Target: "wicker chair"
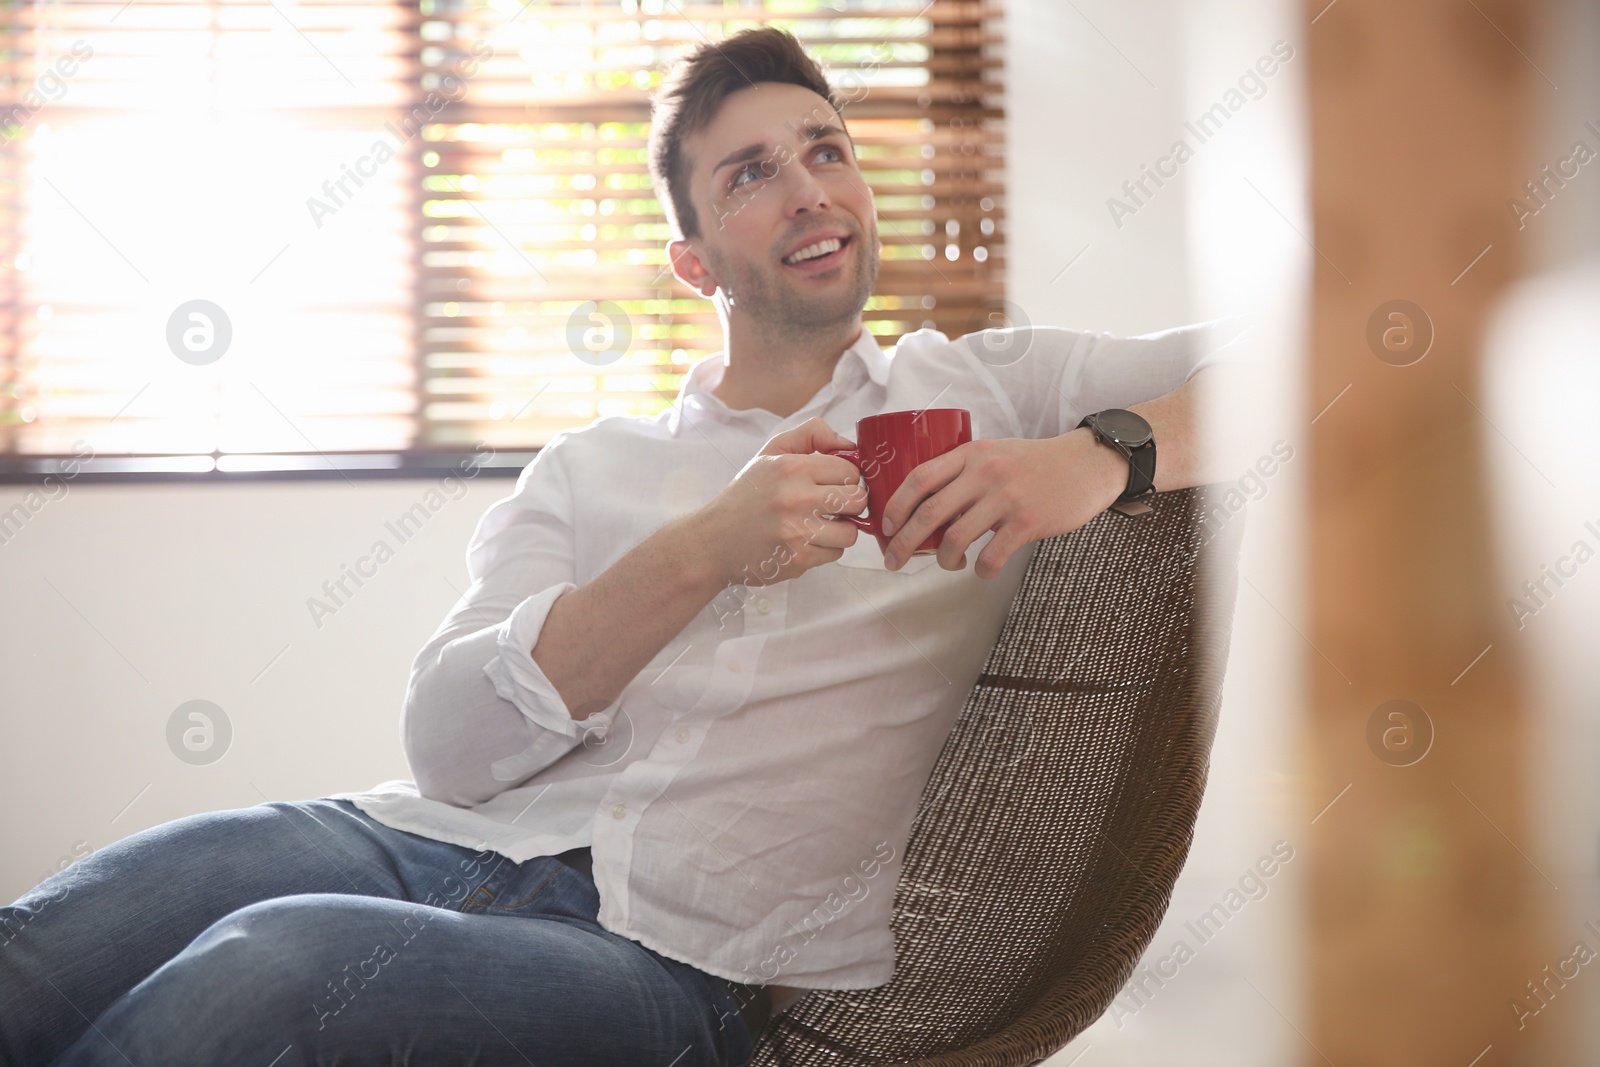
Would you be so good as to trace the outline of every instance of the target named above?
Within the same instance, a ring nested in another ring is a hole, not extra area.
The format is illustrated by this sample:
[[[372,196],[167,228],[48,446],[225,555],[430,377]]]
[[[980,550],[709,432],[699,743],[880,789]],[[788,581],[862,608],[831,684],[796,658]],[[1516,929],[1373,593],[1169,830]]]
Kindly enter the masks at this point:
[[[929,777],[907,845],[891,921],[898,961],[892,982],[872,990],[813,992],[767,1023],[758,1040],[751,1067],[911,1063],[919,1067],[1016,1067],[1041,1063],[1107,1010],[1156,932],[1190,845],[1207,773],[1231,626],[1242,515],[1224,520],[1214,536],[1206,522],[1209,494],[1203,487],[1159,494],[1143,518],[1101,515],[1079,530],[1040,542],[994,648]]]

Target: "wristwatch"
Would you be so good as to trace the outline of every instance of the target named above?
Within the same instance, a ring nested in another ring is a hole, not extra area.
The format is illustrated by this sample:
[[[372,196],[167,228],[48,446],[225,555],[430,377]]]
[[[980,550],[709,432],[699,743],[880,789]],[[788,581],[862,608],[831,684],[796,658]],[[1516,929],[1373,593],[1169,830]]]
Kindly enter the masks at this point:
[[[1080,422],[1079,427],[1089,427],[1098,440],[1121,453],[1129,464],[1129,476],[1126,488],[1109,509],[1130,516],[1146,514],[1153,509],[1142,500],[1154,493],[1153,484],[1156,466],[1156,447],[1151,426],[1144,418],[1128,410],[1112,408],[1088,415]]]

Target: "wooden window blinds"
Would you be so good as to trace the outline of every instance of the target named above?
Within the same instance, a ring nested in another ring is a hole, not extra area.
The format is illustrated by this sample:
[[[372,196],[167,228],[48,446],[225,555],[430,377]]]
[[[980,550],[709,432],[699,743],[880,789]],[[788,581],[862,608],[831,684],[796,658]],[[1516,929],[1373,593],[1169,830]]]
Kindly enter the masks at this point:
[[[763,23],[791,29],[826,68],[877,203],[883,251],[878,284],[863,319],[884,346],[924,324],[954,336],[998,322],[1004,275],[1004,138],[998,9],[964,0],[700,3],[665,0],[423,0],[419,3],[214,0],[0,3],[0,453],[16,456],[98,455],[204,457],[217,468],[247,469],[252,454],[464,453],[483,442],[500,451],[537,448],[556,432],[613,413],[653,414],[671,403],[689,363],[722,347],[713,305],[672,278],[664,253],[669,230],[647,174],[648,94],[685,47]]]

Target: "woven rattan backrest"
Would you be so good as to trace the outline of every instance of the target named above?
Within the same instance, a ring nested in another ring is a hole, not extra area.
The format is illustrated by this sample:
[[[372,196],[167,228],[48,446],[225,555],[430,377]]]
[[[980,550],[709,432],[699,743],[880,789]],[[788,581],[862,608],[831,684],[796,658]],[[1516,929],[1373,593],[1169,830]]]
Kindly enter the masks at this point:
[[[757,1045],[753,1067],[911,1063],[924,1067],[1014,1067],[1041,1062],[1097,1018],[1110,1005],[1156,931],[1187,853],[1206,778],[1230,631],[1241,516],[1207,523],[1204,487],[1159,494],[1152,514],[1136,518],[1104,513],[1076,532],[1041,540],[998,639],[926,783],[894,899],[895,977],[875,990],[814,992],[769,1022]]]

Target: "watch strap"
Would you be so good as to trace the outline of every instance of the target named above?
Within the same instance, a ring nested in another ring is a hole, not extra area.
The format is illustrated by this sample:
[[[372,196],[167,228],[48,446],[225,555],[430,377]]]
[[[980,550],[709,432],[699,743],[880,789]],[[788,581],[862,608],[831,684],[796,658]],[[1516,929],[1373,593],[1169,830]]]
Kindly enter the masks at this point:
[[[1137,500],[1152,493],[1156,454],[1154,441],[1137,448],[1124,450],[1130,465],[1130,474],[1128,486],[1124,492],[1118,499],[1118,503]]]

